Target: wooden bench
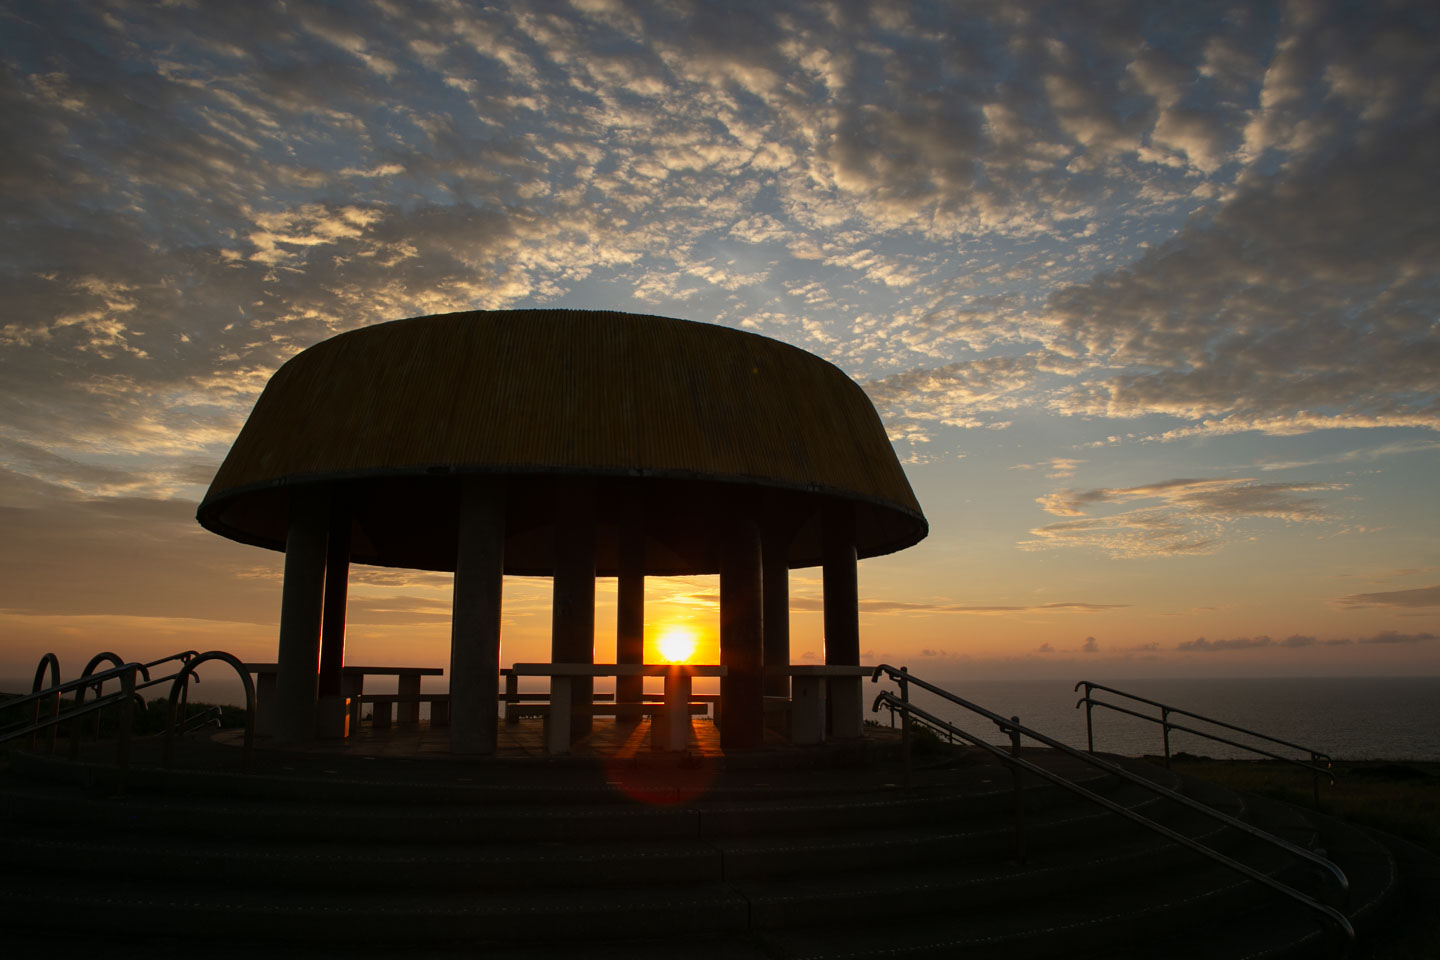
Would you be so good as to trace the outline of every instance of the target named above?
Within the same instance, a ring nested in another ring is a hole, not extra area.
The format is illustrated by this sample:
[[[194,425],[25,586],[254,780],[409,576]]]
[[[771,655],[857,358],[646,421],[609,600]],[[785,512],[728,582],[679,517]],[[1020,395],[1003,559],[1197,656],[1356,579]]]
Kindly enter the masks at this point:
[[[450,693],[422,693],[417,694],[364,694],[348,699],[352,712],[358,716],[360,707],[365,704],[372,704],[372,725],[378,729],[389,728],[392,724],[392,707],[398,708],[413,705],[417,718],[419,704],[431,703],[430,726],[449,726]]]
[[[656,749],[683,749],[688,737],[691,711],[691,689],[693,677],[725,677],[729,669],[720,665],[658,664],[515,663],[507,676],[507,695],[511,678],[526,676],[546,677],[550,678],[550,701],[545,736],[547,753],[562,754],[569,752],[572,682],[575,678],[653,676],[665,677],[664,707],[661,722],[652,723],[651,735],[652,747]],[[633,709],[639,705],[626,704],[621,706]]]
[[[522,692],[515,688],[515,679],[507,668],[501,671],[506,678],[507,691],[498,695],[499,702],[505,705],[504,717],[507,724],[516,723],[521,716],[539,716],[539,711],[523,712],[518,708],[531,703],[548,704],[551,696],[549,691],[530,691]],[[719,694],[691,694],[691,704],[713,705],[718,711]],[[616,693],[595,693],[591,695],[596,704],[615,704]],[[663,704],[664,694],[644,693],[640,704]],[[624,708],[611,711],[601,711],[604,715],[624,713]],[[708,711],[701,709],[691,712],[703,714]],[[651,715],[656,711],[648,710],[645,715]]]
[[[647,701],[636,704],[610,703],[594,703],[589,711],[592,716],[616,716],[628,710],[632,710],[642,715],[653,718],[664,713],[666,705],[662,702]],[[507,705],[505,716],[507,723],[515,723],[524,718],[549,718],[551,705],[549,702],[518,702]],[[707,716],[709,709],[709,704],[693,702],[689,706],[691,716]]]

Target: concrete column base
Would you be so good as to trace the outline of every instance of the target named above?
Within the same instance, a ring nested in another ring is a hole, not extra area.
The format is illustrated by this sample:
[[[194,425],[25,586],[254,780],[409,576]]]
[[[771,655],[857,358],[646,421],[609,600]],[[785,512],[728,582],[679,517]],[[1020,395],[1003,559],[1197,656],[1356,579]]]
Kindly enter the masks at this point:
[[[277,727],[276,714],[276,675],[273,671],[259,672],[255,677],[256,709],[256,734],[260,736],[275,736]]]
[[[687,750],[691,731],[690,699],[693,687],[691,675],[682,667],[672,666],[667,671],[665,681],[665,709],[652,723],[651,745],[653,750],[680,752]]]
[[[811,745],[825,742],[825,703],[827,683],[825,678],[820,676],[797,676],[791,679],[791,702],[789,740],[796,745]]]
[[[553,755],[568,754],[571,741],[572,715],[572,686],[571,677],[551,677],[549,710],[545,718],[544,734],[547,753]]]
[[[418,724],[420,705],[418,700],[408,701],[401,700],[396,705],[397,723],[403,725],[411,725]],[[401,676],[398,681],[397,693],[403,696],[419,696],[421,691],[421,677],[415,677]]]
[[[831,736],[835,739],[857,739],[863,736],[863,677],[835,677],[829,680],[830,714],[832,726]]]
[[[316,716],[316,736],[321,739],[343,739],[348,737],[350,728],[349,699],[341,696],[331,695],[318,698]]]
[[[349,730],[357,731],[360,723],[360,710],[361,706],[359,698],[363,693],[364,683],[364,674],[348,675],[342,675],[341,688],[341,696],[348,701],[348,718]]]
[[[505,678],[505,700],[506,706],[504,719],[505,725],[518,725],[520,719],[518,713],[512,708],[518,705],[519,700],[518,693],[518,678],[512,674],[507,674]]]

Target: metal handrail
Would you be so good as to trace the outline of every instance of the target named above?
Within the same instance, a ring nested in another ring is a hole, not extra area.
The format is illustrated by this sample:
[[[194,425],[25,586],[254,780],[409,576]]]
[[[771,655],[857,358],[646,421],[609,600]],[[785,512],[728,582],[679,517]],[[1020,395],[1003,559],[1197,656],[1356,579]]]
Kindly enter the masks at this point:
[[[123,701],[125,696],[123,691],[118,691],[90,701],[78,707],[68,707],[63,713],[8,730],[0,732],[0,744],[36,733],[47,728],[52,728],[65,721],[93,713]],[[0,708],[7,708],[18,703],[21,698],[0,702]],[[124,677],[122,673],[117,670],[115,675]]]
[[[205,662],[218,659],[231,665],[240,676],[245,696],[245,730],[242,754],[242,763],[245,773],[253,770],[254,752],[256,700],[254,684],[244,663],[234,656],[224,651],[210,651],[200,654],[191,653],[179,673],[175,675],[169,705],[162,763],[167,768],[173,763],[175,733],[177,716],[177,700],[181,697],[196,667]]]
[[[144,669],[144,665],[137,663],[125,663],[110,670],[34,692],[30,695],[6,702],[5,706],[21,706],[28,702],[38,703],[41,699],[52,698],[56,704],[56,713],[43,720],[37,719],[28,726],[0,734],[0,743],[30,735],[49,727],[52,731],[65,721],[72,721],[91,712],[97,712],[113,704],[132,705],[130,722],[120,722],[117,727],[116,740],[117,762],[117,791],[124,794],[129,762],[129,744],[133,723],[133,702],[137,697],[136,674]],[[122,687],[118,693],[97,697],[87,705],[83,703],[78,695],[76,705],[64,711],[59,710],[59,695],[68,690],[82,690],[89,685],[102,683],[110,678],[118,678]],[[42,659],[37,679],[43,671],[48,660]]]
[[[47,652],[41,659],[38,664],[32,685],[32,694],[42,690],[42,682],[48,666],[52,686],[60,684],[60,670],[58,658],[53,652]],[[50,727],[48,750],[53,753],[58,725]],[[38,723],[39,719],[40,703],[37,698],[32,707],[32,722]],[[52,713],[59,713],[59,694],[55,693],[51,698],[52,702]],[[32,739],[32,750],[35,745]]]
[[[80,681],[93,679],[95,669],[103,663],[109,663],[116,669],[126,667],[126,661],[113,652],[105,651],[94,656],[81,671]],[[75,689],[75,702],[71,711],[77,711],[83,706],[87,689],[92,686],[98,700],[103,691],[104,679],[95,679],[93,684],[83,684]],[[72,722],[70,726],[69,741],[69,755],[72,760],[78,759],[83,731],[77,723]],[[101,711],[90,711],[95,715],[91,734],[94,739],[99,740],[101,720]],[[147,682],[151,679],[146,665],[137,665],[139,671]]]
[[[1312,796],[1314,804],[1319,807],[1319,777],[1327,777],[1333,786],[1337,779],[1331,769],[1332,759],[1328,753],[1299,744],[1091,681],[1082,680],[1076,683],[1074,690],[1085,687],[1085,695],[1076,702],[1075,709],[1085,704],[1088,751],[1094,753],[1092,713],[1095,705],[1161,725],[1165,766],[1169,768],[1171,763],[1170,730],[1178,730],[1241,749],[1311,771],[1312,777]],[[1230,739],[1208,731],[1170,722],[1170,714],[1178,714],[1275,744],[1307,752],[1311,758],[1309,763],[1252,745]],[[1105,701],[1092,698],[1092,690],[1101,690],[1158,708],[1162,715],[1157,718]],[[1317,763],[1324,760],[1323,768]]]
[[[27,695],[4,701],[3,706],[10,708],[74,690],[84,686],[92,686],[98,682],[117,677],[130,670],[139,670],[143,665],[139,663],[125,663],[118,667],[91,676],[56,684],[50,687],[37,690]]]
[[[884,672],[901,686],[901,697],[881,690],[871,708],[877,713],[882,704],[902,711],[902,723],[906,728],[906,778],[909,782],[908,718],[912,713],[918,718],[942,728],[996,756],[1015,771],[1017,799],[1017,832],[1023,844],[1023,806],[1020,799],[1020,770],[1024,770],[1080,796],[1266,886],[1332,921],[1349,941],[1355,940],[1354,928],[1341,912],[1267,875],[1019,756],[1019,743],[1022,735],[1220,822],[1324,870],[1335,883],[1343,898],[1348,898],[1349,882],[1343,871],[1330,860],[1172,790],[1138,776],[1092,753],[1082,752],[1020,724],[1018,717],[1006,718],[911,675],[906,668],[882,664],[876,667],[871,680],[876,683]],[[910,703],[907,689],[910,683],[994,722],[1012,740],[1009,752]]]
[[[0,703],[0,708],[20,707],[33,701],[36,715],[29,725],[0,732],[0,744],[50,728],[53,750],[54,731],[60,724],[118,703],[136,701],[144,708],[145,702],[138,691],[162,683],[171,682],[163,763],[168,767],[173,756],[173,740],[179,707],[187,702],[188,685],[191,680],[199,681],[193,670],[203,662],[219,659],[229,663],[240,674],[246,698],[246,728],[242,761],[247,773],[253,766],[255,714],[255,689],[244,664],[232,655],[219,650],[200,654],[190,650],[146,662],[121,662],[107,671],[90,673],[100,662],[121,660],[116,654],[106,652],[93,657],[80,678],[63,683],[58,681],[58,659],[52,654],[46,654],[37,670],[35,688],[31,694]],[[116,731],[117,747],[118,789],[123,794],[128,769],[131,723],[121,722]],[[148,668],[178,660],[184,665],[174,674],[151,679]],[[42,720],[38,718],[39,702],[49,698],[57,704],[55,714]],[[60,695],[70,691],[78,691],[74,705],[62,711],[58,707]],[[121,691],[107,695],[99,695],[105,681],[116,678],[121,682]],[[47,665],[55,682],[50,688],[38,689]],[[84,702],[84,690],[94,687],[97,696],[88,703]],[[144,682],[136,682],[137,674],[144,677]]]

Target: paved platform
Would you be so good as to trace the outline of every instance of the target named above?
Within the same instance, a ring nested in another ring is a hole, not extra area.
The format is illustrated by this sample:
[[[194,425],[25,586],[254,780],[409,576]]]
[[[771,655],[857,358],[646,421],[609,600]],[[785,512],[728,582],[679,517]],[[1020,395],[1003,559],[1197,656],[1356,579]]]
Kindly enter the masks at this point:
[[[867,726],[863,739],[797,747],[772,731],[762,748],[740,751],[720,749],[717,729],[707,718],[695,718],[686,752],[666,752],[649,750],[649,723],[621,723],[598,717],[593,730],[566,756],[548,756],[543,749],[543,724],[535,719],[502,729],[499,753],[493,756],[466,756],[449,753],[448,728],[420,724],[377,730],[362,727],[360,736],[289,746],[258,737],[251,775],[242,774],[241,730],[187,736],[178,740],[173,767],[161,770],[162,738],[143,738],[132,742],[131,789],[197,789],[241,795],[309,792],[316,795],[355,790],[380,796],[404,795],[424,799],[419,802],[515,803],[587,796],[594,802],[637,800],[647,804],[675,805],[702,801],[893,792],[903,788],[905,777],[899,729]],[[936,756],[916,752],[911,777],[912,786],[983,794],[1014,789],[1009,769],[979,748],[953,747]],[[85,777],[113,779],[114,743],[85,743],[81,763],[92,770]],[[1082,778],[1096,771],[1046,750],[1025,750],[1025,755]],[[67,753],[62,743],[56,761]]]
[[[450,756],[450,727],[433,727],[423,720],[418,723],[393,725],[387,729],[364,724],[345,740],[319,741],[310,749],[391,756]],[[596,717],[590,733],[571,747],[571,757],[632,757],[652,752],[653,721],[621,722],[612,717]],[[525,718],[514,724],[500,723],[497,736],[498,757],[547,757],[543,735],[545,723],[541,718]],[[719,730],[709,718],[697,717],[692,720],[684,752],[693,756],[722,757]],[[773,731],[767,731],[765,749],[782,750],[790,747],[789,742]]]

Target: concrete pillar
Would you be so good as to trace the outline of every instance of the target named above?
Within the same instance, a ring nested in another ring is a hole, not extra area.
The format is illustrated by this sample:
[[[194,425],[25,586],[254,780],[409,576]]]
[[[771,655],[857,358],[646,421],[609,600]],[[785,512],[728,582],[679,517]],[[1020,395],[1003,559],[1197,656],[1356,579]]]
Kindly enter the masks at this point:
[[[552,663],[594,663],[595,493],[589,483],[564,484],[557,490],[555,556],[552,611]],[[571,703],[570,739],[572,743],[589,733],[593,723],[593,677],[576,677],[568,684]]]
[[[791,536],[788,530],[766,529],[762,534],[763,604],[763,658],[765,667],[786,668],[790,663],[789,590],[789,574],[787,552]],[[789,698],[790,694],[790,679],[786,676],[766,675],[764,682],[764,695]]]
[[[329,513],[327,491],[303,486],[292,491],[290,496],[277,660],[274,733],[278,738],[289,741],[307,741],[314,737],[317,677]]]
[[[418,724],[420,709],[419,699],[400,699],[396,705],[396,723],[411,725]],[[402,675],[397,678],[397,695],[406,698],[413,697],[418,698],[421,692],[421,677],[417,675]],[[497,677],[497,699],[498,697],[498,648],[497,646],[495,670]],[[452,651],[453,647],[453,599],[452,601]]]
[[[826,664],[851,666],[859,664],[858,581],[853,508],[849,503],[827,503],[822,518],[822,559],[824,643]],[[859,729],[862,708],[860,678],[843,677],[829,679],[827,699],[829,731],[832,736],[849,736]]]
[[[492,754],[496,751],[505,524],[505,483],[495,477],[465,477],[461,493],[456,568],[453,590],[452,637],[450,668],[450,741],[453,754]]]
[[[623,518],[618,539],[619,543],[617,601],[617,642],[616,663],[621,664],[640,664],[644,662],[643,638],[645,573],[644,568],[644,534],[633,515]],[[616,681],[617,722],[640,722],[639,705],[643,698],[643,676],[620,676]]]
[[[763,745],[763,647],[761,546],[756,525],[750,518],[738,517],[720,535],[720,644],[721,664],[729,670],[721,680],[721,708],[720,735],[722,749],[756,748]]]
[[[348,717],[345,705],[341,672],[343,668],[352,519],[348,505],[338,498],[331,502],[325,571],[319,673],[317,683],[317,736],[324,738],[342,738],[347,735]]]
[[[326,558],[318,690],[320,696],[338,696],[342,693],[341,672],[343,668],[352,520],[348,507],[335,503],[331,508]]]
[[[652,749],[667,751],[687,751],[691,729],[690,706],[693,688],[692,677],[689,666],[684,664],[671,664],[667,668],[664,684],[664,709],[651,725]]]

